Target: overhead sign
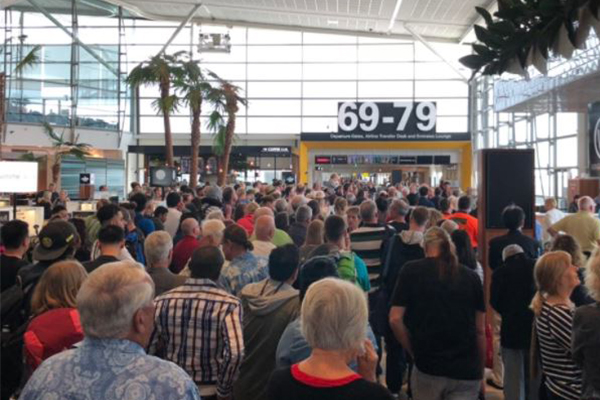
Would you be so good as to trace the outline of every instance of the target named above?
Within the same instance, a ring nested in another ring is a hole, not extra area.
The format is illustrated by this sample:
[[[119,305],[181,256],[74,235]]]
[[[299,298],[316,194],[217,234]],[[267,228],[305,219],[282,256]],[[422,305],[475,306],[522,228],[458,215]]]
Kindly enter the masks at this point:
[[[383,131],[387,133],[436,133],[437,109],[435,102],[344,102],[338,104],[338,133],[370,134]]]
[[[339,102],[338,107],[338,131],[323,133],[301,133],[301,141],[471,141],[470,132],[451,132],[437,133],[437,106],[435,102]]]
[[[319,165],[327,164],[331,164],[331,156],[315,156],[315,164]]]
[[[289,147],[262,147],[260,152],[262,153],[279,154],[286,154],[291,152],[291,148]]]
[[[38,162],[0,161],[0,191],[7,193],[27,193],[36,192],[38,188]]]

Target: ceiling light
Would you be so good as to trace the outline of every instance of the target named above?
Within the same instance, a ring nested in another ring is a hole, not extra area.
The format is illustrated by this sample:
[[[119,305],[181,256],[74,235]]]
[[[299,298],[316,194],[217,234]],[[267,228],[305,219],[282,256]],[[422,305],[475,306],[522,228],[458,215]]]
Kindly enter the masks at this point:
[[[327,20],[327,24],[330,25],[337,25],[335,26],[339,25],[339,21],[337,20]]]
[[[403,0],[397,0],[396,3],[393,13],[391,17],[389,25],[387,31],[388,34],[392,33],[400,8]]]

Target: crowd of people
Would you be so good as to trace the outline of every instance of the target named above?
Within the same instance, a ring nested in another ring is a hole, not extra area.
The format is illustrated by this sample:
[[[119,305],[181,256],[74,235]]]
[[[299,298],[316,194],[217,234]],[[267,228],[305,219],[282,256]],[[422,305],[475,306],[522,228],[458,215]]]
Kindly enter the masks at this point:
[[[502,214],[507,233],[490,240],[486,275],[482,266],[475,198],[442,182],[439,188],[413,184],[381,186],[332,176],[327,182],[311,186],[274,184],[157,188],[133,184],[126,203],[98,200],[96,213],[85,219],[70,219],[63,204],[55,204],[38,236],[30,240],[28,223],[14,219],[2,226],[2,398],[139,399],[390,399],[407,397],[419,400],[483,398],[486,386],[485,364],[494,368],[487,382],[502,389],[506,400],[545,399],[587,400],[600,398],[600,221],[594,217],[595,203],[590,197],[579,198],[577,214],[560,214],[553,199],[548,199],[544,235],[537,240],[523,233],[526,213],[517,205],[508,205]],[[492,279],[488,310],[484,294],[484,279]],[[62,194],[55,198],[42,201],[66,201]]]

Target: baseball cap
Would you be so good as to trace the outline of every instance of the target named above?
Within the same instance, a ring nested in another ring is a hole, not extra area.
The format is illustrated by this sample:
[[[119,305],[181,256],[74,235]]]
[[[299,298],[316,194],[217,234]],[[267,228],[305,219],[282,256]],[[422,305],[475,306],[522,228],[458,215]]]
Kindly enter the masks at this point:
[[[39,242],[33,252],[33,259],[40,261],[51,261],[56,259],[63,255],[67,249],[74,246],[79,239],[78,233],[73,225],[66,221],[58,220],[50,223],[43,228],[38,236]]]
[[[518,245],[514,244],[513,244],[504,248],[503,252],[502,253],[502,260],[505,261],[509,258],[515,255],[524,253],[524,251],[522,247]]]

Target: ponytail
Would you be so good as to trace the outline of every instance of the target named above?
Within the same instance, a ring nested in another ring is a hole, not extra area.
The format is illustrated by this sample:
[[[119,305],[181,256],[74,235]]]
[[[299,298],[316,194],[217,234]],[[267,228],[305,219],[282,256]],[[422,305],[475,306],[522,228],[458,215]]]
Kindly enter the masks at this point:
[[[530,305],[530,307],[533,312],[535,316],[539,316],[541,313],[542,308],[544,301],[544,297],[542,293],[538,290],[535,294]]]
[[[454,245],[446,231],[438,227],[431,227],[425,234],[424,241],[425,247],[430,246],[436,246],[439,250],[439,255],[436,259],[436,264],[440,279],[443,280],[450,278],[451,279],[457,275],[459,267],[459,262]]]

